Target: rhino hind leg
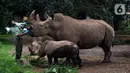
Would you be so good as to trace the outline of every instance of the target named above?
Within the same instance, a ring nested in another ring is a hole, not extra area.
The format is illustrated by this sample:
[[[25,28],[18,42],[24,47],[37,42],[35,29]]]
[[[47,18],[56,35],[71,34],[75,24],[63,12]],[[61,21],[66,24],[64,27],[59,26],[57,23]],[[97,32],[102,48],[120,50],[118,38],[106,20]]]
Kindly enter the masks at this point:
[[[109,45],[102,43],[104,44],[100,44],[99,47],[101,47],[103,50],[105,54],[104,53],[104,58],[102,62],[103,63],[110,63],[111,62],[110,58],[112,53],[110,49],[111,49],[111,46],[107,46]]]
[[[110,59],[112,52],[110,51],[110,47],[102,47],[103,50],[105,54],[104,55],[104,61],[103,59],[102,63],[110,63],[112,61]]]
[[[81,66],[82,60],[78,55],[77,58],[76,58],[80,69]]]

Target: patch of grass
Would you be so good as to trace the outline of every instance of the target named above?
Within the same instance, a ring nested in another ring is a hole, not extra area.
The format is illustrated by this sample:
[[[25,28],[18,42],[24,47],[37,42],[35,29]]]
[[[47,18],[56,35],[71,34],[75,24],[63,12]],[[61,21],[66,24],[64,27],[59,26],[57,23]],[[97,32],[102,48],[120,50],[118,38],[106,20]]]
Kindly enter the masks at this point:
[[[78,70],[77,69],[70,66],[62,65],[52,65],[52,66],[46,69],[45,69],[43,73],[78,73]]]
[[[9,49],[10,51],[12,47],[13,47],[11,43],[11,40],[10,42],[8,38],[10,38],[10,35],[0,35],[0,73],[36,73],[34,72],[33,71],[31,66],[24,66],[15,64],[14,59],[14,57],[10,54],[9,53]]]
[[[48,62],[47,59],[43,58],[44,59],[34,60],[36,59],[31,59],[30,62],[33,66],[37,66],[40,67],[45,68],[43,72],[40,73],[78,73],[78,69],[68,65],[64,65],[63,63],[63,59],[58,60],[59,65],[58,63],[58,65],[54,65],[48,66]],[[53,63],[54,63],[54,62],[53,61]]]
[[[49,63],[45,60],[44,60],[38,59],[40,60],[30,60],[30,63],[34,66],[44,67],[44,66],[48,64]]]

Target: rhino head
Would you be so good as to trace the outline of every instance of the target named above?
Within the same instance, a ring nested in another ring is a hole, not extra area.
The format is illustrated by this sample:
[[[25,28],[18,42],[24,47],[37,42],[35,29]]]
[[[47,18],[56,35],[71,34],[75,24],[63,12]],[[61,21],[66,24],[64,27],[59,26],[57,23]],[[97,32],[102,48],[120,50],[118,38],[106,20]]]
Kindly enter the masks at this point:
[[[39,15],[38,13],[35,17],[35,11],[35,10],[31,12],[33,13],[31,13],[29,18],[30,26],[31,35],[36,37],[40,36],[51,35],[55,35],[55,34],[58,29],[59,28],[61,27],[59,25],[56,18],[55,17],[53,18],[51,17],[47,14],[45,14],[47,18],[46,19],[45,21],[41,21],[39,17]]]
[[[41,37],[33,37],[33,41],[28,47],[28,49],[31,55],[33,55],[37,54],[39,49],[40,49],[41,45],[40,46],[41,41]]]

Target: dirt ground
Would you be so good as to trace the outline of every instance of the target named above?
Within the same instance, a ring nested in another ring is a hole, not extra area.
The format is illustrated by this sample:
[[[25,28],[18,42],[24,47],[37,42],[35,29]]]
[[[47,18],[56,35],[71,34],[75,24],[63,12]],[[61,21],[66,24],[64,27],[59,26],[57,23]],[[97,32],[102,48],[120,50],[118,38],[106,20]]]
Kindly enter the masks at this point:
[[[113,46],[111,50],[112,50],[112,54],[111,59],[112,63],[106,63],[108,64],[104,63],[101,63],[101,60],[102,62],[104,55],[103,57],[104,53],[101,48],[97,47],[93,48],[94,49],[82,50],[80,52],[81,57],[83,60],[83,67],[79,69],[79,73],[130,73],[130,45],[116,45],[118,46]]]
[[[102,59],[103,61],[104,53],[101,48],[97,47],[96,47],[92,49],[89,49],[85,50],[87,49],[80,50],[80,55],[83,61],[83,66],[79,69],[78,70],[79,73],[130,73],[130,45],[115,45],[117,46],[113,46],[111,50],[112,50],[112,54],[111,59],[112,63],[101,63]],[[28,53],[28,51],[27,46],[24,46],[23,54],[24,53]],[[44,68],[39,68],[37,67],[33,70],[38,71],[40,71]],[[14,52],[13,49],[12,52]]]

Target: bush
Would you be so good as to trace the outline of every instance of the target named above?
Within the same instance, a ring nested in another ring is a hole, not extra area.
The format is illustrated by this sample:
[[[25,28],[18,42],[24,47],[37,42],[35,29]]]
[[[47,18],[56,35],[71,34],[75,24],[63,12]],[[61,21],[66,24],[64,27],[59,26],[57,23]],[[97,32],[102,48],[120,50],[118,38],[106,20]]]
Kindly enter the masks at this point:
[[[49,68],[45,69],[46,70],[42,73],[78,73],[77,69],[70,66],[60,65],[53,65]]]
[[[113,42],[113,45],[123,45],[128,44],[129,46],[130,42],[129,40],[116,40],[116,38]]]

